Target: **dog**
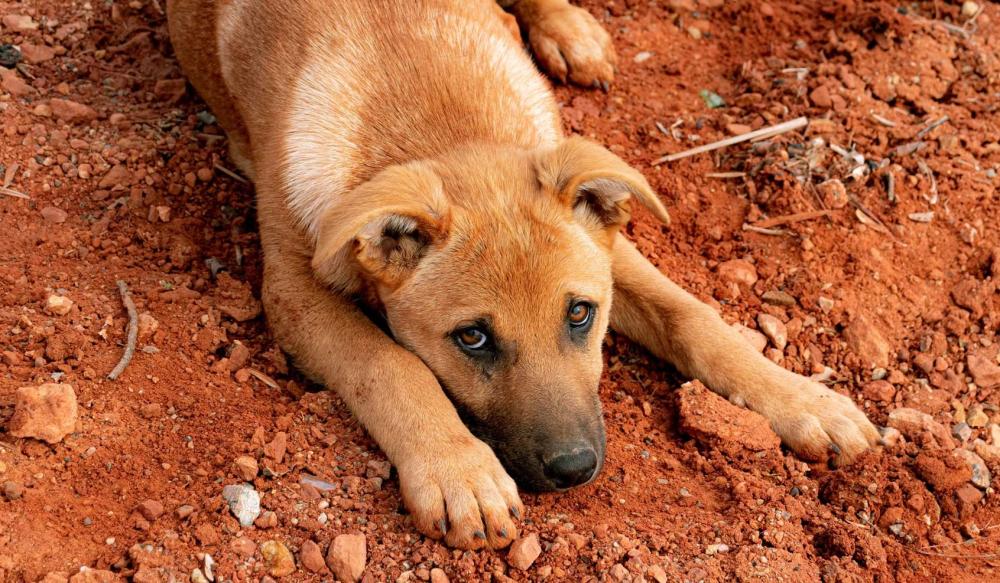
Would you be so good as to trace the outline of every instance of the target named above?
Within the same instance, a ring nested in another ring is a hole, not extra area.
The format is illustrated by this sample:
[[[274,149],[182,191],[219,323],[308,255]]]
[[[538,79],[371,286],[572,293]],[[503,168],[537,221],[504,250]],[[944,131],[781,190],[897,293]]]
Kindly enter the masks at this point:
[[[847,463],[880,439],[876,429],[850,399],[776,365],[756,351],[715,312],[666,278],[619,233],[634,198],[663,222],[669,214],[642,174],[596,143],[563,135],[552,90],[523,46],[523,33],[540,64],[557,79],[605,89],[614,77],[615,54],[607,34],[589,12],[559,0],[412,0],[405,2],[356,0],[169,0],[168,29],[181,67],[228,134],[231,158],[255,184],[264,266],[262,297],[272,334],[305,374],[336,391],[397,468],[402,497],[418,530],[457,548],[506,547],[514,538],[523,508],[517,486],[536,491],[564,490],[594,480],[604,460],[605,432],[597,389],[603,365],[601,343],[609,326],[727,398],[762,414],[789,448],[806,459]]]

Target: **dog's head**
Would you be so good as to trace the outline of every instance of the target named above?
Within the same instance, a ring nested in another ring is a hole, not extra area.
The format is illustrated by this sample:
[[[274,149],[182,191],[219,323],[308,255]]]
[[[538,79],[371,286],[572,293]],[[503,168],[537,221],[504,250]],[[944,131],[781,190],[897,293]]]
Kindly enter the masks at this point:
[[[350,277],[359,277],[383,311],[394,338],[422,359],[439,380],[472,432],[491,445],[510,473],[524,487],[536,490],[563,489],[588,482],[597,474],[603,461],[606,440],[597,388],[602,368],[601,346],[608,324],[612,298],[611,249],[620,226],[629,220],[628,199],[635,196],[665,221],[666,212],[641,174],[604,148],[573,137],[554,149],[534,152],[491,147],[471,148],[435,159],[390,167],[351,193],[323,217],[313,264],[320,278],[345,288]]]

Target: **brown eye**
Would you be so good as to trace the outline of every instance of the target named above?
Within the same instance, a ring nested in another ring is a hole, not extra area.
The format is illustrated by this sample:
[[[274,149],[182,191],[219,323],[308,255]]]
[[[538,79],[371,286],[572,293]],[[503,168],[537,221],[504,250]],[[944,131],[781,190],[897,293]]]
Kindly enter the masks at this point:
[[[484,348],[488,342],[488,336],[483,330],[478,327],[472,326],[460,330],[455,333],[455,339],[462,347],[471,350],[479,350]]]
[[[570,307],[567,318],[571,326],[575,328],[580,328],[589,324],[592,318],[593,310],[592,305],[586,302],[576,302]]]

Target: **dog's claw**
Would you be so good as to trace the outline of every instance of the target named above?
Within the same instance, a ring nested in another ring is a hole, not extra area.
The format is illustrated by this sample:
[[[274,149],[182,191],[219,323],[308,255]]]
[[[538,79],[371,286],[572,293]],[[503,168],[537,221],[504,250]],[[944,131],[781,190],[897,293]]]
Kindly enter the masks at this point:
[[[437,526],[441,533],[443,535],[447,534],[447,524],[446,520],[442,518],[438,522]]]
[[[600,81],[601,90],[602,89],[604,93],[608,93],[610,89],[610,86],[608,82],[604,80]]]
[[[515,507],[510,507],[509,512],[510,510],[510,513],[514,518],[519,520],[521,518],[520,511]]]
[[[498,532],[498,536],[502,538],[506,538],[507,536],[507,532],[505,528],[501,528]]]
[[[474,537],[481,540],[486,540],[487,537],[485,533],[481,530],[476,530],[473,534]]]
[[[828,448],[832,453],[836,455],[840,455],[842,453],[840,447],[836,444],[831,442],[830,444],[829,442]]]

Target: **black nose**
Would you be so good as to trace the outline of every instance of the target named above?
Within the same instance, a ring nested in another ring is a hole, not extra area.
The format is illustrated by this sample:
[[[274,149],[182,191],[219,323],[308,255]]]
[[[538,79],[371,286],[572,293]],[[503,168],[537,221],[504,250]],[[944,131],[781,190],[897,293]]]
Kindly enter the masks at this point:
[[[557,488],[564,489],[585,483],[593,477],[598,463],[596,452],[591,447],[584,447],[565,452],[559,453],[547,459],[544,465],[544,472],[546,476]]]

